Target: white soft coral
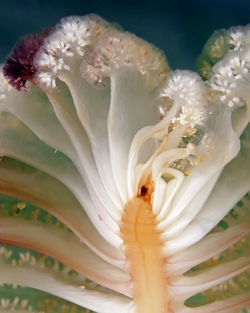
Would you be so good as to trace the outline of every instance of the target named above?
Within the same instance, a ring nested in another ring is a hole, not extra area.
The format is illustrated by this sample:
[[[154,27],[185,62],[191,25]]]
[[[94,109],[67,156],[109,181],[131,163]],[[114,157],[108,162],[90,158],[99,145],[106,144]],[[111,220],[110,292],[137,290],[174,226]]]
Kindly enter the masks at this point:
[[[246,293],[231,299],[193,309],[184,306],[185,299],[245,271],[249,265],[249,257],[244,257],[220,267],[204,271],[195,277],[183,276],[185,271],[215,255],[235,242],[231,232],[222,232],[215,236],[207,235],[250,188],[248,159],[239,154],[240,146],[239,137],[249,121],[249,52],[248,39],[241,40],[240,44],[213,67],[210,79],[205,84],[197,74],[186,71],[176,71],[168,74],[169,68],[162,54],[152,46],[131,34],[119,32],[97,16],[82,17],[72,17],[65,19],[35,45],[36,51],[24,63],[25,54],[16,51],[7,61],[4,70],[5,79],[1,73],[0,98],[0,155],[14,158],[39,169],[36,173],[29,174],[6,166],[1,168],[2,192],[33,202],[55,215],[74,232],[65,234],[49,225],[41,225],[37,222],[5,218],[0,220],[1,225],[0,240],[7,243],[17,244],[51,255],[104,287],[82,288],[77,281],[69,282],[63,277],[51,277],[48,271],[35,268],[13,268],[9,265],[2,265],[0,282],[16,282],[47,291],[101,313],[110,312],[132,312],[134,303],[131,298],[137,282],[131,280],[129,265],[121,231],[121,222],[126,204],[134,198],[143,195],[149,184],[153,188],[150,203],[157,222],[157,230],[163,243],[164,269],[167,281],[168,307],[173,313],[196,312],[232,312],[250,302]],[[232,231],[239,240],[249,231],[249,221],[240,219]],[[26,83],[26,90],[18,91],[8,85],[6,79],[17,89],[22,89]],[[7,276],[2,270],[6,268],[10,270]],[[19,71],[13,71],[13,62]],[[29,236],[34,229],[35,235]],[[201,252],[204,257],[199,259]]]

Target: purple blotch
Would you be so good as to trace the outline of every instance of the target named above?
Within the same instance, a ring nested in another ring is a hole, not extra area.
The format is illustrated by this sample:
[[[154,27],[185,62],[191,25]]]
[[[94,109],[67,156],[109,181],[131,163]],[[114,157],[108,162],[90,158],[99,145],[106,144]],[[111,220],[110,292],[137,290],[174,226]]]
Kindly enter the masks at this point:
[[[43,43],[45,38],[52,32],[52,28],[47,28],[40,33],[27,35],[21,38],[14,48],[5,62],[3,69],[3,73],[8,81],[15,89],[20,90],[25,87],[26,81],[32,81],[37,70],[33,63],[35,55]]]

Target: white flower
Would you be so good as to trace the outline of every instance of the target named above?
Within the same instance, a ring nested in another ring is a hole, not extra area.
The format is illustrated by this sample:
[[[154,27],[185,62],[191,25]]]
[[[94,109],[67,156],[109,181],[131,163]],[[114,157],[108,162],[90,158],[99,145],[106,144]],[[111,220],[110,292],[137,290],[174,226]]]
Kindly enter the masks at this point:
[[[55,29],[44,31],[41,35],[29,37],[21,42],[6,61],[0,79],[0,154],[3,159],[0,165],[0,192],[35,204],[60,220],[71,232],[57,224],[38,222],[36,210],[30,219],[3,214],[0,218],[0,242],[37,251],[56,259],[47,264],[32,252],[20,253],[17,261],[5,246],[1,247],[0,283],[18,284],[42,290],[97,312],[142,313],[231,313],[250,305],[249,294],[239,283],[237,295],[220,298],[209,304],[191,307],[185,301],[193,295],[225,285],[234,277],[246,272],[250,263],[249,252],[224,263],[214,262],[220,253],[246,237],[250,227],[249,215],[246,209],[240,211],[237,218],[227,219],[229,229],[215,232],[215,227],[250,189],[249,144],[245,141],[241,150],[239,138],[249,122],[249,78],[249,26],[241,30],[240,43],[228,48],[226,55],[211,68],[210,79],[204,82],[198,74],[187,71],[170,71],[163,55],[154,47],[131,34],[118,31],[100,18],[95,16],[66,18]],[[2,299],[2,309],[29,311],[36,310],[25,301]],[[216,264],[195,270],[185,274],[189,270],[210,259]],[[234,29],[227,32],[228,38],[238,40]],[[30,166],[23,169],[12,158]],[[24,205],[19,205],[18,210],[25,210]],[[60,271],[61,261],[65,266]]]

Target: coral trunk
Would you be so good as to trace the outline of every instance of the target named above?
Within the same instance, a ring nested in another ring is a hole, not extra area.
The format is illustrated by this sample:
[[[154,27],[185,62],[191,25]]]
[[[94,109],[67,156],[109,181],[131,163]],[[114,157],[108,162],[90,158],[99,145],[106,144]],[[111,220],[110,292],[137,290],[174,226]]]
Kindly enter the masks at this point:
[[[167,278],[164,269],[164,262],[165,260],[162,253],[162,242],[160,236],[160,232],[156,229],[157,223],[155,217],[152,211],[152,207],[148,201],[142,197],[138,197],[129,201],[125,207],[121,225],[121,232],[126,249],[126,255],[129,262],[131,277],[134,284],[134,297],[136,309],[136,313],[170,313],[168,302],[167,289]]]

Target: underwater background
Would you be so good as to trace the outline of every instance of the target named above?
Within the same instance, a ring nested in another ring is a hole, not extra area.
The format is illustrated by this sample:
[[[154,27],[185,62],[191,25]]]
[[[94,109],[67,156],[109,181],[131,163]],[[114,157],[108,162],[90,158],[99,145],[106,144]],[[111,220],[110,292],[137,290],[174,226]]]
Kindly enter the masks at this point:
[[[38,32],[43,28],[55,25],[62,17],[70,15],[84,15],[90,13],[96,13],[111,22],[118,23],[123,29],[133,33],[152,43],[164,51],[172,68],[189,69],[195,70],[197,60],[205,43],[215,30],[236,25],[244,25],[250,23],[250,0],[227,1],[211,0],[183,0],[179,1],[157,0],[136,1],[72,0],[67,1],[63,0],[0,0],[0,63],[4,62],[5,59],[15,43],[20,37],[28,33]],[[55,313],[77,313],[90,312],[60,299],[46,294],[42,292],[14,286],[5,285],[0,287],[0,300],[9,298],[12,302],[18,296],[20,307],[29,307],[38,312]],[[47,223],[57,223],[57,219],[49,220],[52,218],[47,213],[21,201],[0,195],[0,213],[11,215],[24,215],[29,219],[36,215],[39,221]],[[13,253],[10,261],[20,262],[20,254],[27,264],[33,256],[48,268],[56,266],[53,259],[35,253],[27,254],[24,249],[12,249]],[[194,306],[210,300],[213,295],[205,294],[192,299],[189,305]],[[241,276],[241,281],[249,288],[249,276]],[[237,207],[242,207],[250,198],[249,193],[243,202],[238,202]],[[227,228],[226,219],[218,227]],[[225,259],[232,258],[232,254],[221,257]],[[68,275],[78,275],[73,271],[69,270]],[[249,313],[248,308],[240,312]],[[4,256],[5,252],[0,250],[0,255]],[[62,263],[58,267],[64,271]],[[240,254],[244,248],[240,247]],[[28,299],[28,303],[22,302]],[[24,166],[20,164],[16,166]]]
[[[165,52],[172,68],[191,69],[195,69],[195,63],[206,41],[210,37],[214,30],[222,28],[250,23],[250,0],[244,0],[146,0],[142,1],[130,0],[119,1],[91,0],[0,0],[0,62],[3,62],[6,57],[15,43],[22,35],[33,32],[37,32],[42,28],[55,25],[62,17],[70,15],[84,15],[90,13],[94,13],[98,14],[109,21],[117,23],[125,29],[154,44]]]

